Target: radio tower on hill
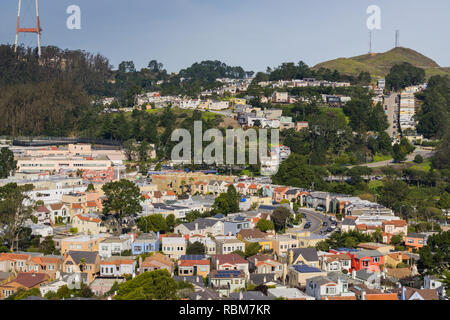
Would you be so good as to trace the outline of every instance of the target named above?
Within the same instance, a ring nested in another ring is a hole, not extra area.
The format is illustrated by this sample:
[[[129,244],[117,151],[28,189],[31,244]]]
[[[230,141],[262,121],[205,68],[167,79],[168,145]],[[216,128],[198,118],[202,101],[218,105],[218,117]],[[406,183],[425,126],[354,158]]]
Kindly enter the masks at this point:
[[[21,28],[20,25],[20,21],[22,4],[22,0],[18,0],[18,10],[17,25],[15,41],[15,53],[17,50],[18,43],[19,37],[19,33],[36,33],[37,35],[38,54],[39,58],[41,55],[41,51],[40,36],[41,32],[39,14],[39,0],[35,0],[36,16],[36,27],[34,28]]]
[[[400,32],[399,30],[396,30],[395,41],[395,46],[396,48],[400,46],[399,44],[399,40]]]

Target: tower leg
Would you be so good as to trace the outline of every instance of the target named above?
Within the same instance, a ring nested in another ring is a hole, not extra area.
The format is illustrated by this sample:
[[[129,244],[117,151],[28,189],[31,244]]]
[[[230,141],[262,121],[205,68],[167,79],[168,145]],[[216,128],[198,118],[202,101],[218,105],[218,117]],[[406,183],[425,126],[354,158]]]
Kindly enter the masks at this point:
[[[18,40],[19,31],[20,25],[20,20],[21,4],[21,0],[19,0],[18,4],[18,8],[17,25],[15,41],[15,44],[14,51],[17,52]]]

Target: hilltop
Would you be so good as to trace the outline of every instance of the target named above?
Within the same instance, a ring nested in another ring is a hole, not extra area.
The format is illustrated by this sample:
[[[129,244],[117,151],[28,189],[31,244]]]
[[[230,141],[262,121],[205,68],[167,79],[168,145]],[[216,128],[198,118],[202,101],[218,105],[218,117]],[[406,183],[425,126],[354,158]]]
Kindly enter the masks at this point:
[[[408,48],[398,47],[385,52],[379,53],[367,54],[349,58],[340,58],[324,62],[316,65],[312,69],[326,68],[339,71],[340,73],[352,75],[356,76],[363,71],[369,72],[374,77],[383,77],[387,75],[392,66],[403,62],[407,62],[417,67],[425,69],[427,77],[435,75],[450,75],[450,68],[441,68],[436,62],[416,51]]]

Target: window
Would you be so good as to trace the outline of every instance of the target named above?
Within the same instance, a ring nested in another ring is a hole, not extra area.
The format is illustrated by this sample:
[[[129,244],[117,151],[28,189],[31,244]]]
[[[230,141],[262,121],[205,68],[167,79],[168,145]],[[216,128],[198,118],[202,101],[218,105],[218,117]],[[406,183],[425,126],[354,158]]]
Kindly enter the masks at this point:
[[[379,263],[380,261],[380,257],[374,257],[373,260],[374,263]]]
[[[363,268],[364,267],[368,267],[369,265],[369,261],[367,260],[363,260],[362,263]]]

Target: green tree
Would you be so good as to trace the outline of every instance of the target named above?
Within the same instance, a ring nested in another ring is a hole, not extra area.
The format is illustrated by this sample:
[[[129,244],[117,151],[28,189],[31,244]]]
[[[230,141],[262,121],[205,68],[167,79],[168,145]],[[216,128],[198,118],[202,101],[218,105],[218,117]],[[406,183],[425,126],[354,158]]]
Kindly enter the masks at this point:
[[[44,238],[44,239],[40,244],[40,249],[44,254],[49,255],[53,254],[56,250],[56,246],[52,236],[48,236]]]
[[[245,256],[248,257],[256,255],[260,251],[261,247],[258,242],[246,242],[245,247]]]
[[[271,216],[271,220],[272,220],[276,231],[279,231],[285,228],[287,221],[291,214],[290,210],[285,207],[280,206],[276,208],[273,212]]]
[[[168,231],[173,231],[176,224],[176,219],[174,214],[169,214],[166,218],[166,223]]]
[[[7,242],[12,252],[18,246],[19,242],[20,234],[26,221],[32,217],[33,204],[29,205],[25,205],[25,203],[32,202],[28,194],[29,191],[33,190],[34,186],[32,185],[27,185],[19,186],[14,183],[10,183],[0,188],[0,229],[3,229],[4,234],[4,238]]]
[[[121,180],[105,184],[102,188],[105,194],[106,198],[103,203],[103,214],[105,215],[114,214],[120,229],[122,226],[123,218],[136,215],[142,211],[142,207],[140,203],[142,196],[141,196],[139,187],[129,180],[121,179]]]
[[[256,227],[256,228],[263,232],[270,231],[270,230],[274,230],[274,225],[272,221],[265,219],[261,219],[257,222]]]
[[[14,173],[16,169],[17,162],[14,158],[14,154],[13,153],[9,148],[5,147],[0,149],[0,179],[2,179],[6,178]]]
[[[186,249],[186,254],[191,255],[201,255],[205,254],[206,250],[206,249],[203,243],[197,241],[193,243],[191,243],[189,242]]]
[[[156,270],[149,272],[145,272],[132,279],[121,284],[114,299],[117,300],[171,300],[177,298],[176,292],[178,287],[177,283],[171,276],[167,270]]]

